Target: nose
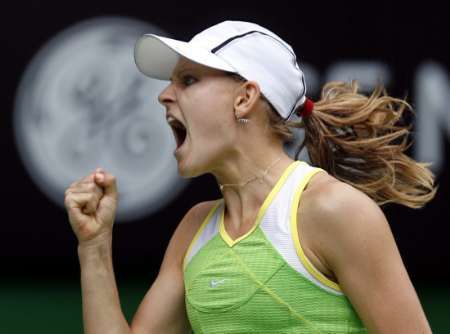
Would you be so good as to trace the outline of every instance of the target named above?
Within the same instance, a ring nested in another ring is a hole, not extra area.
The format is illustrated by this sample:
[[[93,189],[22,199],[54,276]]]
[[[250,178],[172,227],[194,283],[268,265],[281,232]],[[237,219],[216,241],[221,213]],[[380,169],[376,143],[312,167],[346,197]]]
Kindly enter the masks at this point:
[[[158,99],[159,103],[165,106],[166,108],[168,105],[168,104],[175,101],[175,94],[172,83],[171,83],[159,94]]]

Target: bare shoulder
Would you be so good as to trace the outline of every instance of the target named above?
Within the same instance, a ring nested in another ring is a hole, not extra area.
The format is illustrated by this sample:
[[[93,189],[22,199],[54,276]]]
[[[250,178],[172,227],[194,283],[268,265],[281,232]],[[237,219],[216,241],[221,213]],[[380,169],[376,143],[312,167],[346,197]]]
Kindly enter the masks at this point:
[[[361,238],[377,238],[392,237],[388,223],[381,209],[368,195],[350,185],[340,181],[329,174],[320,172],[314,176],[303,193],[300,201],[297,219],[301,233],[300,238],[304,246],[306,254],[317,268],[325,275],[335,281],[337,280],[335,270],[336,262],[333,256],[337,254],[336,249],[347,247],[354,250],[360,246]]]
[[[198,229],[208,214],[216,203],[216,199],[211,201],[206,201],[198,203],[189,210],[188,211],[180,222],[178,228],[183,229],[184,233],[189,231],[195,234]]]
[[[184,255],[188,248],[196,233],[207,216],[216,203],[216,199],[211,201],[207,201],[201,202],[193,206],[184,216],[178,225],[171,239],[168,249],[177,260],[179,266],[181,266],[183,261]]]
[[[339,180],[332,176],[326,173],[317,173],[311,180],[304,192],[302,196],[302,201],[308,204],[308,211],[319,218],[325,218],[324,216],[329,215],[344,214],[346,215],[351,214],[353,209],[360,209],[357,211],[372,211],[372,214],[381,213],[381,209],[368,195],[352,186]]]
[[[318,173],[319,178],[313,177],[308,187],[303,194],[299,206],[304,216],[304,223],[308,224],[318,232],[346,233],[347,231],[378,229],[385,229],[388,224],[383,212],[376,202],[363,192],[350,185],[340,181],[332,176],[325,173]]]
[[[313,180],[301,198],[299,207],[303,210],[299,223],[311,256],[319,270],[338,284],[350,301],[370,332],[383,333],[431,333],[426,318],[402,260],[388,222],[380,207],[367,195],[350,185],[339,181],[324,173],[317,173],[322,177]]]

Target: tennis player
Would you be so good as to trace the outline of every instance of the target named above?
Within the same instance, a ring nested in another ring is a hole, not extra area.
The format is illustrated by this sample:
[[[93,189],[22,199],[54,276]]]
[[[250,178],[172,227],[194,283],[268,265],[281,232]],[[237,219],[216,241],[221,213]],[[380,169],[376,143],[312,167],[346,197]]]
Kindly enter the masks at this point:
[[[220,199],[199,203],[190,209],[179,224],[168,246],[158,276],[143,299],[130,325],[122,313],[112,263],[112,230],[118,200],[115,177],[101,167],[70,186],[66,192],[65,201],[71,225],[77,237],[81,274],[84,326],[86,334],[218,333],[430,333],[431,329],[403,263],[388,223],[379,206],[391,202],[414,208],[421,208],[435,196],[434,177],[427,164],[414,161],[403,152],[408,148],[409,127],[401,125],[404,113],[412,109],[406,101],[388,96],[381,85],[367,96],[360,93],[357,81],[327,83],[322,89],[320,99],[314,103],[306,94],[305,78],[292,47],[272,32],[254,23],[227,20],[202,31],[188,43],[150,34],[140,37],[135,48],[135,60],[140,71],[152,78],[171,80],[159,96],[160,103],[165,106],[167,121],[173,130],[177,145],[174,153],[180,176],[187,178],[212,173],[223,195]],[[304,128],[305,138],[293,159],[284,151],[284,144],[294,140],[292,128]],[[306,146],[311,162],[298,160],[299,153]]]

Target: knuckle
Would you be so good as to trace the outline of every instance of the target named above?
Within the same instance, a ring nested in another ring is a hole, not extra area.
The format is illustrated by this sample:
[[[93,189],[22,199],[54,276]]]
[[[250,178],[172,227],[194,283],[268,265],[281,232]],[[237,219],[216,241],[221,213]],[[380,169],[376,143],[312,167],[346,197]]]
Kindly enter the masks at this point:
[[[96,185],[94,183],[90,182],[89,182],[86,187],[87,187],[87,190],[91,192],[94,192],[96,189]]]
[[[86,177],[79,180],[80,185],[81,184],[85,184],[90,182],[91,180],[88,178]]]
[[[71,199],[70,197],[66,197],[64,201],[64,204],[66,208],[69,208],[71,205]]]
[[[69,193],[64,196],[64,201],[67,202],[71,200],[71,194]]]
[[[79,184],[82,185],[89,184],[90,182],[90,180],[86,179],[81,179],[83,180],[79,181]]]

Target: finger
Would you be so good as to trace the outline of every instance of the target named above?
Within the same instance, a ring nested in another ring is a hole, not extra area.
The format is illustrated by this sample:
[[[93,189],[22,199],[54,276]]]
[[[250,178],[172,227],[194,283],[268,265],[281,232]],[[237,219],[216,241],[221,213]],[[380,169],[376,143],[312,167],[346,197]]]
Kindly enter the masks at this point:
[[[83,213],[89,214],[93,213],[97,210],[99,202],[100,202],[103,196],[103,191],[97,185],[94,192],[91,186],[86,185],[87,190],[81,187],[74,189],[66,191],[65,196],[70,198],[72,196],[80,194],[83,195],[87,195],[88,202],[84,204],[84,207],[80,207]],[[80,197],[75,197],[76,199]]]
[[[88,215],[93,214],[96,212],[98,207],[99,201],[100,200],[96,199],[94,200],[88,201],[86,205],[82,210],[83,213]]]
[[[96,211],[97,205],[99,201],[97,197],[94,193],[70,193],[65,199],[65,205],[68,210],[72,210],[81,211],[85,213],[92,213]]]
[[[116,180],[115,176],[108,172],[100,168],[99,167],[96,171],[95,176],[95,182],[103,187],[105,196],[113,198],[115,200],[117,200],[117,189]]]
[[[98,196],[99,200],[103,195],[103,188],[98,185],[94,182],[89,182],[91,183],[80,183],[73,187],[66,190],[66,194],[71,193],[94,193]]]
[[[94,182],[94,178],[95,172],[91,172],[91,173],[80,179],[80,183],[85,183]]]

